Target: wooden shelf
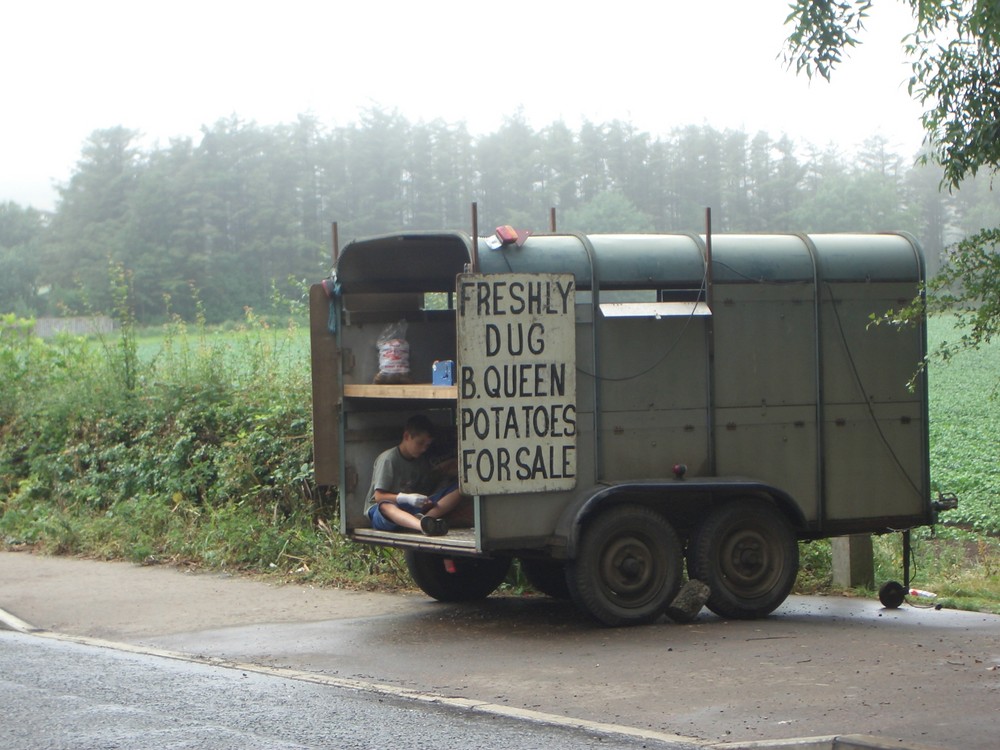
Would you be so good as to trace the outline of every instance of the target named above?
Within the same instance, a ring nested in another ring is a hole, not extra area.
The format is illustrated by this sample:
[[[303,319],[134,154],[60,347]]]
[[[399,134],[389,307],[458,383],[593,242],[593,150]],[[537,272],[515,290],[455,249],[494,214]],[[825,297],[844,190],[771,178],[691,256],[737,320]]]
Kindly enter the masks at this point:
[[[344,384],[344,397],[358,398],[453,400],[457,400],[457,386],[444,386],[425,384],[397,384],[387,385],[365,384]]]

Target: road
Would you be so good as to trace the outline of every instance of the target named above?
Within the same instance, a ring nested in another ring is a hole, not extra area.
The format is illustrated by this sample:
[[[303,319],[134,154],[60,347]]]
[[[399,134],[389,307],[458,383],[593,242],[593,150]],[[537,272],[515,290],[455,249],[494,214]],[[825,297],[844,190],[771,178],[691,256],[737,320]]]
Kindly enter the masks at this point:
[[[454,708],[246,671],[0,631],[0,698],[4,707],[0,728],[0,748],[114,748],[118,750],[163,750],[167,748],[197,748],[201,750],[283,750],[374,748],[462,748],[575,750],[596,747],[618,750],[665,747],[657,743],[487,714],[473,715]]]
[[[299,667],[322,673],[376,680],[405,688],[473,698],[562,716],[581,717],[712,742],[744,741],[844,734],[864,734],[947,747],[960,736],[966,749],[994,750],[1000,727],[1000,617],[908,607],[886,611],[876,602],[837,598],[793,597],[772,617],[752,622],[726,621],[704,613],[694,624],[611,629],[593,627],[568,603],[537,599],[497,598],[474,605],[442,605],[417,599],[408,613],[311,623],[254,625],[147,639],[148,644],[189,653],[208,653],[237,662]]]
[[[891,742],[970,750],[995,750],[1000,724],[1000,616],[910,606],[886,611],[877,601],[831,597],[791,597],[773,616],[756,622],[725,621],[703,612],[692,624],[612,629],[597,627],[566,602],[503,595],[470,605],[445,605],[416,594],[393,595],[276,585],[237,577],[16,553],[0,553],[0,608],[47,632],[112,641],[141,651],[182,653],[205,661],[324,680],[331,685],[368,685],[379,694],[435,696],[443,703],[498,715],[523,713],[541,721],[613,725],[648,736],[701,745],[851,734],[875,735]]]

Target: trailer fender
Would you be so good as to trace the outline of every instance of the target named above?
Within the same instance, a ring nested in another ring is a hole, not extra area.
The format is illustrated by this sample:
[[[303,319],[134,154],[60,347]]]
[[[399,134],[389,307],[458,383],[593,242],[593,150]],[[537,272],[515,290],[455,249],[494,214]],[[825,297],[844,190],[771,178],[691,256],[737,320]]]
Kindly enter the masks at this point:
[[[663,513],[682,533],[708,515],[711,510],[726,502],[734,501],[742,497],[762,498],[771,502],[786,516],[794,529],[799,533],[806,528],[806,520],[800,506],[791,495],[777,487],[753,480],[737,478],[722,478],[696,479],[637,480],[590,487],[581,490],[563,512],[556,526],[555,537],[563,543],[565,559],[575,559],[583,527],[600,513],[617,504],[629,503],[646,505]]]

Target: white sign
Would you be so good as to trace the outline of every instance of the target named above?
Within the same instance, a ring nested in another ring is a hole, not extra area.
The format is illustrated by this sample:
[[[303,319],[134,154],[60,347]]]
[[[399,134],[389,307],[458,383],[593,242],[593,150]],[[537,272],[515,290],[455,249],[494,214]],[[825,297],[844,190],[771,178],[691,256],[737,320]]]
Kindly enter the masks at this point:
[[[456,293],[458,354],[458,409],[459,483],[464,494],[503,494],[571,489],[576,483],[575,279],[571,274],[513,274],[493,275],[467,274],[458,276]]]

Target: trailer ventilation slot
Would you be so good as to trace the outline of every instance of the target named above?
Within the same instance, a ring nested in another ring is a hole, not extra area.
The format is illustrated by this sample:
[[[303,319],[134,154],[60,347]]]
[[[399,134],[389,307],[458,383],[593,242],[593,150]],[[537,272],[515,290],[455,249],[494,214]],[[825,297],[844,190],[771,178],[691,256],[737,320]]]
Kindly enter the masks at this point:
[[[603,303],[599,305],[602,315],[606,318],[616,318],[620,317],[633,318],[648,317],[655,318],[705,316],[711,316],[711,310],[705,302],[695,302],[683,301],[681,302],[643,302],[621,303]]]

